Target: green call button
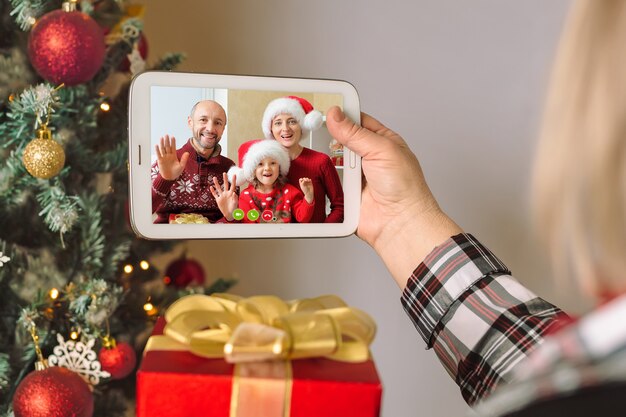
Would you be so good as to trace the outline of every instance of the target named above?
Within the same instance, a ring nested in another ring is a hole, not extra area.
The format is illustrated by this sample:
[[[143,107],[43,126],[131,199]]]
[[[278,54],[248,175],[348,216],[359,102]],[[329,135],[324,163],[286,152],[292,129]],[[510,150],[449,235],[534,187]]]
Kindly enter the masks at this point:
[[[248,211],[247,216],[248,220],[253,221],[255,221],[259,219],[260,214],[258,210],[254,209]]]

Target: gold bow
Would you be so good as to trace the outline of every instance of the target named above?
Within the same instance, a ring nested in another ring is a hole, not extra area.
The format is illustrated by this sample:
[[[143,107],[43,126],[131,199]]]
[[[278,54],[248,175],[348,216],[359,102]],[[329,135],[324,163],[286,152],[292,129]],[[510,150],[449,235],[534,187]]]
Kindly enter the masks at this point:
[[[337,296],[330,295],[287,302],[273,296],[257,296],[244,298],[228,294],[215,294],[211,296],[203,295],[189,295],[178,300],[169,307],[165,314],[166,324],[163,336],[152,336],[145,350],[187,350],[199,356],[210,358],[225,358],[229,363],[321,357],[348,362],[361,362],[369,359],[369,346],[375,335],[376,326],[371,317],[361,310],[349,307]]]

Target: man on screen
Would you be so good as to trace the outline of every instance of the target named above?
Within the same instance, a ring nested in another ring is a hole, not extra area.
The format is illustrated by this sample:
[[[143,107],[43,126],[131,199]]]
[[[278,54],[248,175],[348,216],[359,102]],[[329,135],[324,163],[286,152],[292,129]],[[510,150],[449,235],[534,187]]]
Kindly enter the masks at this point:
[[[156,217],[154,223],[172,223],[187,222],[182,214],[193,215],[186,217],[212,223],[232,220],[231,214],[237,206],[237,196],[232,193],[221,193],[226,171],[234,165],[233,161],[221,155],[221,148],[219,144],[227,122],[226,113],[221,105],[211,100],[204,100],[194,105],[188,118],[188,125],[193,135],[180,149],[176,149],[176,139],[166,134],[155,147],[157,160],[152,167],[152,210]],[[223,213],[228,213],[228,217],[224,217]]]

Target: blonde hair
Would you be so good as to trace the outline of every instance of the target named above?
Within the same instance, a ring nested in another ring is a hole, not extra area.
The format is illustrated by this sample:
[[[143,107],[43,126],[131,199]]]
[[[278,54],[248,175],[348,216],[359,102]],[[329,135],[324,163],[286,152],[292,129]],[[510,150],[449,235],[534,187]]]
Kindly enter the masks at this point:
[[[581,287],[598,295],[626,290],[626,0],[581,0],[576,2],[568,18],[555,61],[536,161],[533,189],[534,195],[534,209],[540,233],[548,245],[558,277],[574,275]]]

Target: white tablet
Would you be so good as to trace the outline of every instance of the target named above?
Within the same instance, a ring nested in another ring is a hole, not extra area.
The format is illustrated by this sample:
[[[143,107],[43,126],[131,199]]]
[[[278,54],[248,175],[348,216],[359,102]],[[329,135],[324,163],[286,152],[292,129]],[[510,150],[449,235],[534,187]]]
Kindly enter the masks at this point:
[[[163,72],[152,71],[140,74],[131,82],[129,104],[130,220],[136,234],[147,239],[198,239],[340,237],[354,233],[358,224],[361,195],[361,160],[355,153],[339,145],[326,129],[325,114],[333,106],[339,106],[351,118],[360,124],[360,109],[357,91],[349,82],[332,80]]]

